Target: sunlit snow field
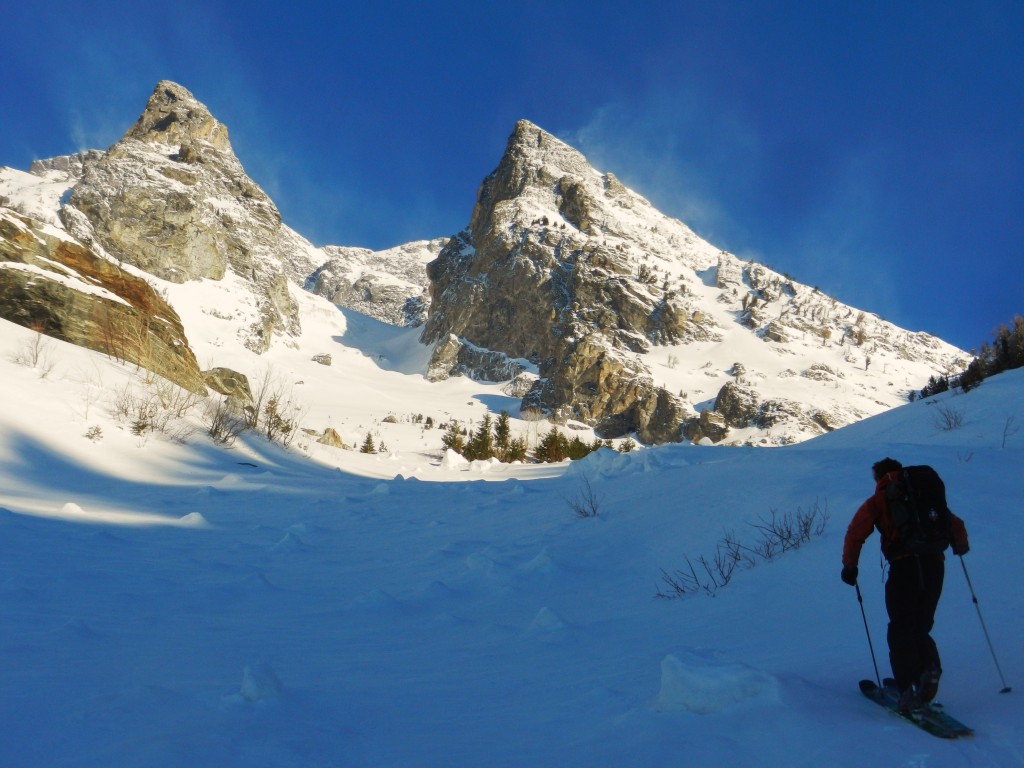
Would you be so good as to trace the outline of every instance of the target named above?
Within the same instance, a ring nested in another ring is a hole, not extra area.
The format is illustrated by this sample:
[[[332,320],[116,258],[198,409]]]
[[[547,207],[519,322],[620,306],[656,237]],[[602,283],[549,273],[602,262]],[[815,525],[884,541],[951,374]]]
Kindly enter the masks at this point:
[[[1021,693],[998,694],[1002,685],[958,561],[951,556],[935,633],[946,668],[939,697],[953,714],[978,729],[974,739],[941,742],[864,700],[855,684],[875,675],[855,592],[839,581],[841,540],[850,516],[873,488],[869,465],[883,456],[935,466],[947,482],[951,507],[967,521],[973,551],[965,558],[1006,682],[1022,679],[1019,541],[1024,540],[1020,470],[1024,453],[1023,371],[1005,373],[970,393],[913,403],[806,443],[777,449],[665,446],[622,455],[606,449],[576,464],[502,466],[443,463],[421,426],[398,424],[389,454],[364,455],[309,443],[286,450],[250,433],[225,450],[198,431],[181,444],[157,434],[136,437],[110,417],[108,396],[137,376],[103,357],[53,341],[49,372],[12,362],[33,334],[3,322],[0,341],[0,707],[0,765],[11,766],[1005,766],[1024,764]],[[739,572],[717,594],[659,600],[663,575],[713,552],[725,535],[752,540],[759,519],[814,508],[830,514],[823,535],[772,562]],[[304,369],[301,388],[335,387],[338,410],[307,415],[320,429],[332,414],[350,443],[388,412],[428,412],[411,397],[425,385],[393,364],[353,351],[345,365]],[[881,571],[874,537],[863,550],[861,586],[881,674],[887,674]],[[500,391],[456,379],[436,388],[430,412],[472,415]],[[570,508],[590,485],[599,516],[579,519]],[[942,410],[961,414],[960,428],[943,430]],[[340,315],[326,318],[342,334],[350,332]],[[270,363],[289,372],[286,350]],[[98,441],[83,436],[92,425],[102,428]],[[358,400],[373,396],[379,414]]]

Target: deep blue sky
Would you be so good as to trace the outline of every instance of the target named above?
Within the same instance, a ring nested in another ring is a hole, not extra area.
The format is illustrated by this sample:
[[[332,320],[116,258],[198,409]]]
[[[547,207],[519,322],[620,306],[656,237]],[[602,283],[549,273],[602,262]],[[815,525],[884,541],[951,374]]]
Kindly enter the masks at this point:
[[[1024,2],[981,2],[614,2],[277,2],[206,0],[163,3],[62,1],[6,3],[0,52],[0,164],[26,170],[31,160],[111,145],[133,124],[160,79],[182,83],[228,127],[235,151],[250,175],[275,199],[287,223],[315,243],[384,248],[411,240],[452,234],[467,224],[480,180],[495,167],[516,119],[527,118],[582,150],[599,170],[610,172],[716,245],[761,262],[912,330],[925,330],[968,349],[990,340],[993,329],[1024,312],[1024,160]]]

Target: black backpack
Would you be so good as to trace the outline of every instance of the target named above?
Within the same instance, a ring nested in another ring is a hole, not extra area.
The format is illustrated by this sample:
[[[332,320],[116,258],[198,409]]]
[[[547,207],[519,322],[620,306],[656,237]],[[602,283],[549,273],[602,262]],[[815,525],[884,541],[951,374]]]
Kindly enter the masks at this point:
[[[944,483],[932,466],[921,465],[902,468],[897,479],[885,488],[889,512],[893,521],[897,537],[894,543],[896,551],[915,555],[938,554],[946,550],[951,544],[951,513],[946,502]]]

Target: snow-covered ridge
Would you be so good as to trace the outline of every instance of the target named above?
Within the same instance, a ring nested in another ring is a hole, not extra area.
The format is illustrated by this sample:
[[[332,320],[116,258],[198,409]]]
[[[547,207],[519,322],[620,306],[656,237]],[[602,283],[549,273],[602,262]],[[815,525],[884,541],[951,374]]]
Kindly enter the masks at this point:
[[[225,365],[238,343],[259,354],[278,346],[305,347],[303,286],[344,307],[401,329],[454,310],[470,317],[465,323],[428,322],[426,339],[447,344],[452,333],[469,349],[528,362],[551,391],[549,361],[560,357],[563,369],[586,368],[593,362],[574,359],[559,344],[583,344],[615,365],[591,381],[568,383],[569,400],[552,404],[536,397],[531,412],[598,425],[595,402],[585,402],[591,389],[624,377],[636,381],[649,399],[640,410],[671,402],[653,439],[677,439],[682,428],[691,440],[772,445],[802,440],[899,404],[932,375],[962,367],[967,355],[930,336],[905,331],[758,264],[745,262],[712,246],[608,174],[592,168],[581,153],[526,121],[518,123],[499,167],[484,182],[467,230],[453,238],[418,241],[378,252],[339,246],[315,247],[283,223],[274,203],[246,176],[228,141],[226,129],[185,89],[168,82],[159,84],[137,125],[113,148],[34,163],[32,173],[0,168],[0,197],[61,237],[77,240],[95,253],[143,276],[168,296],[185,319],[187,337],[205,367]],[[437,361],[411,338],[372,350],[369,339],[404,335],[390,331],[360,337],[325,337],[311,344],[321,356],[352,345],[385,371],[436,377]],[[727,383],[755,404],[750,419],[714,410]],[[426,266],[448,260],[463,272],[448,289],[431,280]],[[529,258],[541,288],[528,296],[517,272]],[[454,353],[448,356],[458,372],[477,370]],[[438,390],[426,388],[420,410],[429,411]],[[519,402],[503,396],[500,407],[517,414]],[[195,313],[189,308],[202,296],[217,296]],[[483,266],[495,254],[506,262],[499,268]],[[251,374],[260,364],[257,356],[240,369]],[[639,424],[612,417],[627,432]],[[397,365],[391,361],[396,345],[404,348]],[[225,283],[213,290],[206,281]]]
[[[377,252],[362,248],[335,246],[326,246],[321,249],[326,261],[305,280],[306,289],[324,297],[336,304],[397,326],[420,326],[425,319],[429,301],[426,265],[436,257],[448,239],[442,238],[405,244]]]

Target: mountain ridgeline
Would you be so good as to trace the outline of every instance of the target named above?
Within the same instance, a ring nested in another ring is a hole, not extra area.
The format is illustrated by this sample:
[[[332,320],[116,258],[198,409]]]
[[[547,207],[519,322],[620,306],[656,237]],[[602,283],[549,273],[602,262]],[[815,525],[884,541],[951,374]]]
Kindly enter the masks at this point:
[[[285,224],[275,204],[246,173],[231,147],[227,130],[185,87],[166,81],[157,86],[136,124],[112,148],[36,162],[28,172],[0,168],[0,318],[139,364],[195,392],[208,385],[189,347],[189,328],[154,286],[234,281],[245,292],[247,309],[227,318],[232,342],[257,355],[301,332],[303,317],[295,292],[305,290],[384,323],[410,329],[432,352],[422,374],[434,382],[457,374],[505,384],[506,393],[521,400],[519,416],[593,428],[601,438],[635,435],[646,444],[685,440],[773,445],[806,439],[897,405],[935,373],[948,375],[966,367],[970,356],[929,335],[905,331],[768,268],[721,251],[623,185],[614,175],[594,170],[581,153],[526,120],[517,123],[496,169],[483,179],[465,229],[449,237],[437,237],[376,252],[343,246],[316,247]]]

